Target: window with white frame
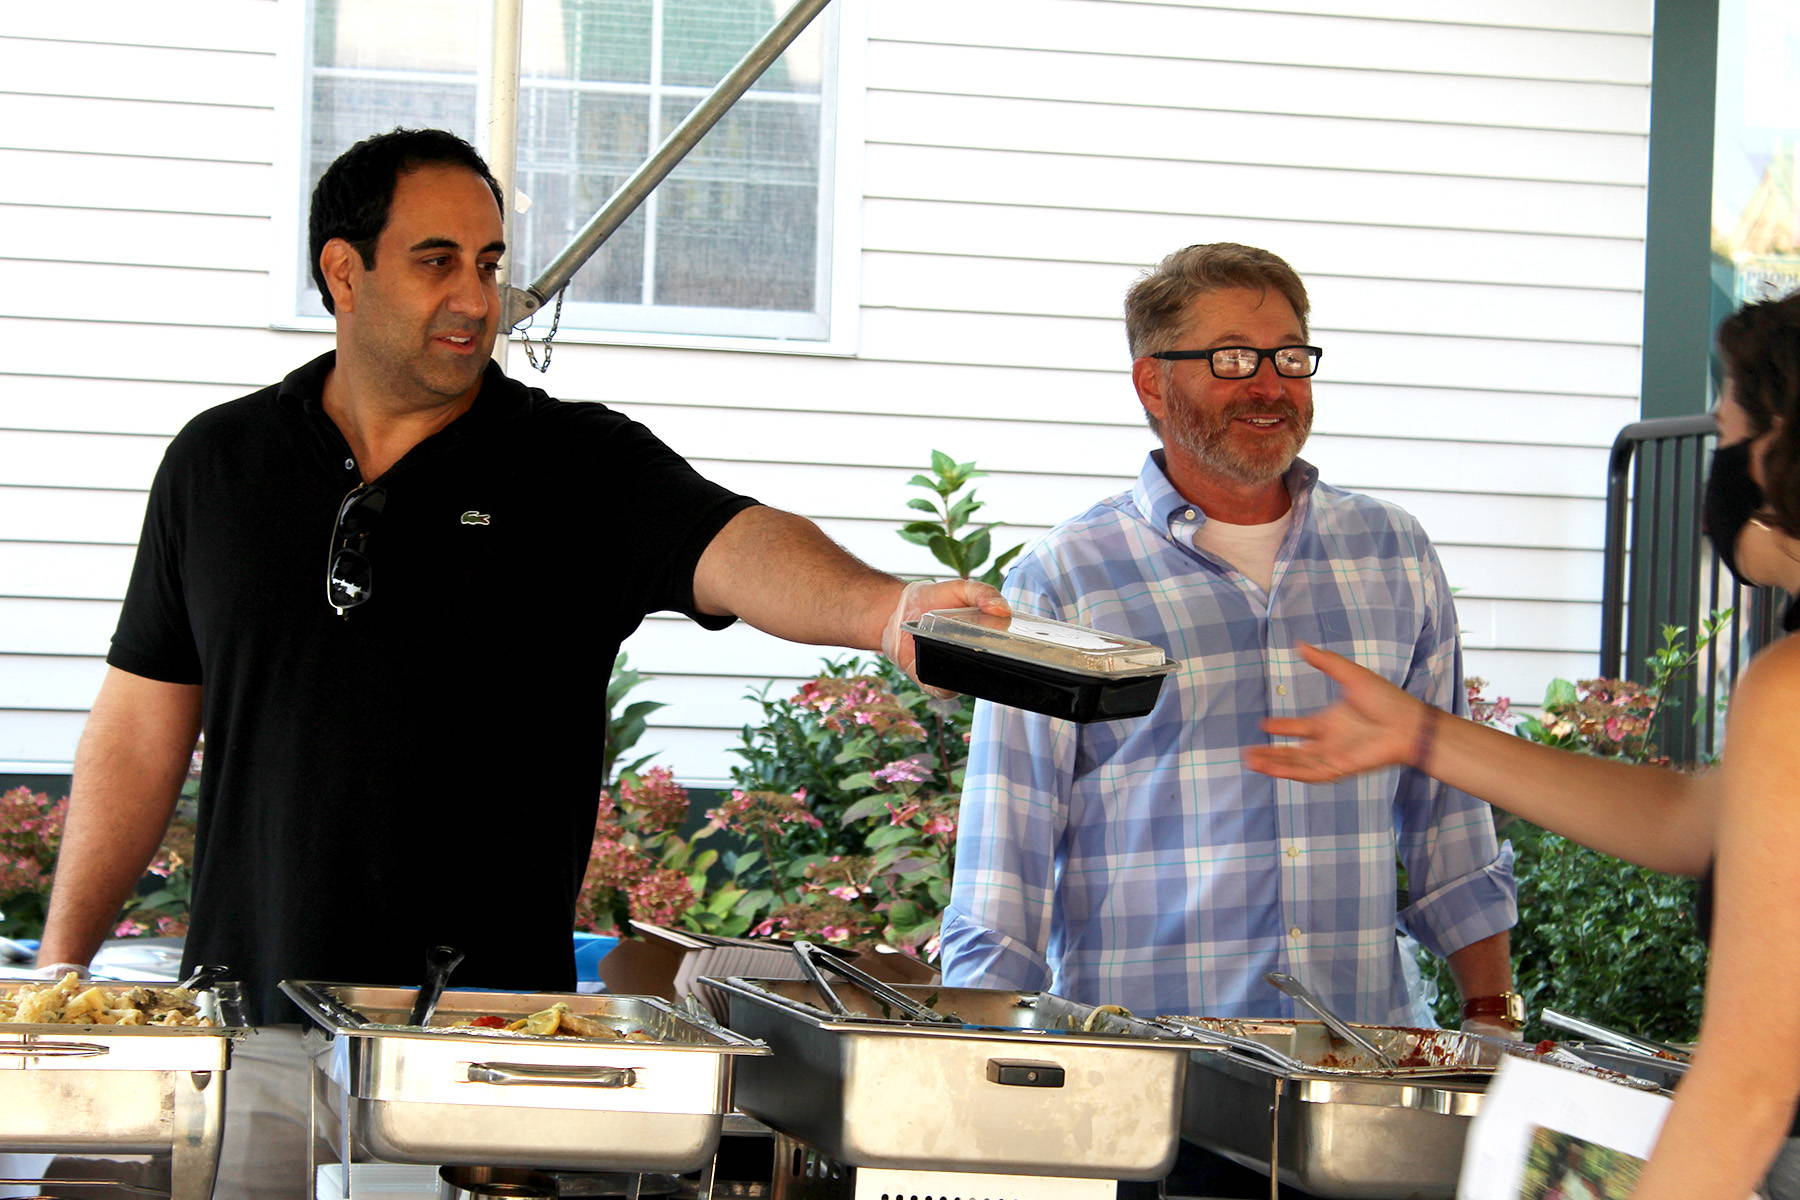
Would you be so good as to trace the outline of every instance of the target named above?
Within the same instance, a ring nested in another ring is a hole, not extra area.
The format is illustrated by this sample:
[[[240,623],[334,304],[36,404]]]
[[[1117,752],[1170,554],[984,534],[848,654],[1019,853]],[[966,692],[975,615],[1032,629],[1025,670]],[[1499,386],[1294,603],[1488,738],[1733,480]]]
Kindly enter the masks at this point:
[[[574,277],[566,290],[562,329],[819,340],[829,338],[836,19],[829,6]],[[789,7],[789,0],[526,0],[523,11],[516,188],[529,206],[510,230],[512,279],[521,287],[553,259],[663,138]],[[309,0],[311,25],[305,84],[307,191],[336,155],[361,138],[398,126],[448,128],[475,142],[479,59],[486,54],[487,0]],[[297,301],[301,315],[324,314],[306,271],[300,273]]]

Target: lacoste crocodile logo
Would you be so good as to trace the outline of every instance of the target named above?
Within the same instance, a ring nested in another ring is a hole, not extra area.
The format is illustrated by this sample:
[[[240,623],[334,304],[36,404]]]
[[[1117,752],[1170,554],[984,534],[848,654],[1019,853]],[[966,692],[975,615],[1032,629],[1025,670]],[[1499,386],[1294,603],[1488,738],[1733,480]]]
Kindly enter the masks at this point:
[[[468,510],[461,514],[460,520],[463,525],[472,525],[489,526],[491,522],[491,515],[474,510]]]

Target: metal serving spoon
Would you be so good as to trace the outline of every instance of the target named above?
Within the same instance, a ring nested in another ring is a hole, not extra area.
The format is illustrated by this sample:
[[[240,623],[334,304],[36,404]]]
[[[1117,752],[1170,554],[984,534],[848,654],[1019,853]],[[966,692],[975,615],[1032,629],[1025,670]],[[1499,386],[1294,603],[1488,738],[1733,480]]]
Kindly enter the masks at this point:
[[[1334,1034],[1366,1053],[1384,1068],[1399,1069],[1399,1063],[1340,1018],[1296,978],[1281,972],[1267,972],[1264,979],[1273,986],[1315,1013]]]

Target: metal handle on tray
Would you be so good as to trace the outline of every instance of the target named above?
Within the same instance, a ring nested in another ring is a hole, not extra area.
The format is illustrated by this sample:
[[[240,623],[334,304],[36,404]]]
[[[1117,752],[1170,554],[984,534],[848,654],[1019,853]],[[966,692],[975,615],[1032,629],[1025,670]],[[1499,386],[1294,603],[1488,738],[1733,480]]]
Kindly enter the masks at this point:
[[[563,1086],[620,1089],[634,1087],[637,1082],[637,1069],[603,1066],[547,1066],[528,1064],[492,1062],[468,1064],[468,1082],[499,1085]]]
[[[989,1082],[1009,1086],[1044,1088],[1060,1088],[1064,1086],[1066,1075],[1065,1069],[1056,1063],[1030,1060],[990,1059],[986,1065],[986,1077]]]
[[[9,1042],[0,1044],[0,1057],[96,1057],[108,1054],[110,1050],[108,1046],[100,1044],[75,1042]]]

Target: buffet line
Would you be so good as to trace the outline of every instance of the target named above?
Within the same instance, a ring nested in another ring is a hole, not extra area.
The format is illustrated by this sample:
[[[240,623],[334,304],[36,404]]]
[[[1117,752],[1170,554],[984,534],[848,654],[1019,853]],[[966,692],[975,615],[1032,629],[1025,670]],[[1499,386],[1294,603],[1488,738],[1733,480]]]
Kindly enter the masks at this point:
[[[699,1200],[712,1200],[713,1165],[728,1120],[750,1118],[774,1132],[773,1200],[1112,1200],[1120,1182],[1165,1178],[1183,1139],[1236,1162],[1316,1197],[1453,1197],[1467,1129],[1502,1058],[1524,1055],[1641,1089],[1669,1092],[1686,1063],[1665,1049],[1585,1042],[1524,1045],[1446,1030],[1353,1025],[1341,1033],[1317,1020],[1146,1016],[1042,993],[885,983],[810,945],[798,951],[805,979],[704,979],[724,1020],[691,997],[679,1005],[653,996],[490,992],[288,980],[280,986],[307,1016],[313,1082],[310,1180],[334,1154],[348,1200],[353,1161],[437,1166],[444,1197],[555,1196],[554,1171],[623,1172],[632,1200],[644,1174],[699,1175]],[[55,985],[0,984],[0,1150],[18,1153],[169,1154],[173,1200],[206,1200],[213,1195],[232,1046],[248,1035],[234,983],[202,979],[197,987],[84,983],[71,976]]]

